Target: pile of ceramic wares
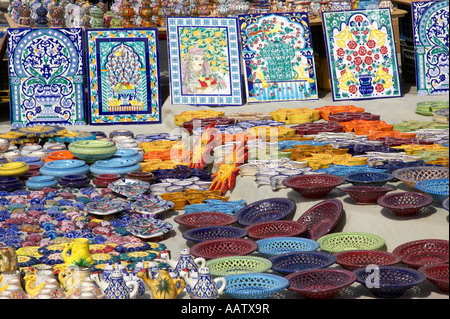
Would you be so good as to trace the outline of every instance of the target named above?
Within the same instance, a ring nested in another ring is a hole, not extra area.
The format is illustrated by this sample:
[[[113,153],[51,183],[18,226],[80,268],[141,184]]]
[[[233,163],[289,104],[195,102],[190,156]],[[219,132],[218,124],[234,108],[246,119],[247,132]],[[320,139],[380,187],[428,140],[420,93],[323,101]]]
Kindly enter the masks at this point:
[[[175,124],[186,131],[181,135],[172,135],[166,132],[135,135],[131,130],[114,130],[110,134],[72,130],[56,126],[41,126],[13,129],[0,135],[0,299],[131,299],[142,298],[165,299],[183,298],[214,299],[223,294],[230,298],[270,298],[277,292],[289,292],[293,297],[332,298],[351,285],[366,285],[364,266],[378,264],[381,273],[379,289],[367,286],[367,294],[380,298],[399,297],[428,280],[436,293],[448,293],[448,240],[439,238],[412,240],[386,252],[384,239],[375,234],[364,232],[338,232],[335,225],[345,222],[343,204],[340,199],[325,197],[331,192],[346,196],[345,201],[354,204],[375,205],[396,220],[416,218],[421,210],[430,206],[448,211],[449,154],[448,149],[448,104],[434,102],[418,105],[416,111],[435,118],[431,121],[416,122],[406,121],[393,125],[385,122],[378,116],[353,105],[282,109],[269,113],[229,113],[211,110],[186,111],[174,116]],[[233,197],[234,186],[240,183],[255,186],[249,192],[257,193],[262,186],[275,196],[251,202]],[[178,233],[186,242],[186,247],[174,249],[167,244]],[[294,199],[305,200],[310,208],[293,220],[298,205]],[[291,189],[296,196],[282,197],[280,189]]]

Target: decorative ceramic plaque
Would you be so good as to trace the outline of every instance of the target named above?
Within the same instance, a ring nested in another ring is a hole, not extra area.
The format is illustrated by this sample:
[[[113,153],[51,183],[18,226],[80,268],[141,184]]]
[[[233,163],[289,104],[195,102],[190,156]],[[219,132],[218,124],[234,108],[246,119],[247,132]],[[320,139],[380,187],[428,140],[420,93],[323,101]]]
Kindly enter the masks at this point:
[[[156,28],[124,28],[120,29],[86,29],[87,49],[88,89],[89,95],[89,124],[152,124],[161,123],[161,105],[159,71],[158,36]]]
[[[397,97],[402,97],[401,85],[398,68],[397,55],[390,12],[387,7],[386,9],[344,11],[322,12],[322,18],[326,44],[333,101]]]
[[[48,28],[38,29],[24,28],[18,29],[8,28],[8,44],[11,121],[12,127],[17,127],[41,125],[85,125],[84,100],[84,82],[82,29],[77,28],[67,29],[58,29]]]
[[[318,92],[315,73],[313,50],[307,12],[297,13],[269,14],[251,14],[239,16],[239,21],[243,59],[245,66],[245,73],[247,89],[247,99],[249,103],[256,102],[299,100],[318,100]]]
[[[418,95],[449,94],[449,1],[422,1],[420,2],[412,2],[412,12],[416,69],[416,82]]]
[[[169,58],[171,99],[172,104],[224,106],[231,105],[238,106],[243,104],[241,88],[241,76],[237,18],[184,17],[167,17],[167,23]]]

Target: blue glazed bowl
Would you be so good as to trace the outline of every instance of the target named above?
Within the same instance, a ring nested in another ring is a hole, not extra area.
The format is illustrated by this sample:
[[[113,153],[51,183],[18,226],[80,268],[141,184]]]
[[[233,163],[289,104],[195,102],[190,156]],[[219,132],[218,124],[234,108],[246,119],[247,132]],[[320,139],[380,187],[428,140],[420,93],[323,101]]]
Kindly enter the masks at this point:
[[[258,252],[268,256],[276,256],[284,254],[302,251],[316,251],[320,246],[318,242],[310,239],[298,237],[275,237],[271,238],[262,239],[255,242],[258,244]]]
[[[45,175],[53,176],[58,179],[64,176],[68,175],[89,174],[89,167],[85,161],[72,159],[73,160],[57,160],[45,163],[39,170],[40,174]]]
[[[22,157],[18,157],[11,160],[14,162],[24,162],[28,165],[38,165],[40,166],[44,164],[44,162],[40,157],[30,156],[26,156]]]
[[[237,274],[225,276],[226,284],[224,292],[236,299],[267,299],[274,295],[275,293],[289,287],[289,281],[284,277],[272,274],[262,273],[247,273],[245,274]]]
[[[22,186],[23,188],[23,182],[17,177],[4,177],[0,178],[0,191],[4,191],[11,192],[21,188]]]
[[[377,269],[367,270],[364,267],[353,271],[357,278],[356,281],[367,288],[376,296],[384,298],[395,298],[404,294],[407,290],[423,283],[426,279],[426,275],[418,270],[404,267],[390,266],[378,266]]]
[[[244,229],[239,227],[227,226],[211,226],[209,227],[203,227],[195,228],[185,231],[182,235],[184,239],[189,240],[195,242],[199,242],[207,240],[226,238],[243,238],[248,235],[248,231]]]
[[[138,152],[137,150],[131,149],[118,149],[114,156],[112,158],[131,159],[132,159],[139,163],[143,161],[144,160],[143,155]]]
[[[57,186],[58,182],[56,178],[52,176],[42,175],[38,175],[40,176],[34,176],[29,178],[25,184],[29,189],[34,190],[40,190],[46,187],[52,187]]]
[[[78,174],[80,175],[70,175],[62,176],[59,181],[59,185],[63,187],[78,188],[86,187],[90,184],[90,180],[87,176],[83,174]]]
[[[263,222],[279,220],[283,219],[294,213],[295,213],[297,207],[295,202],[293,200],[286,198],[271,198],[258,201],[250,204],[241,209],[235,214],[238,219],[238,223],[243,226],[248,226],[256,223]]]
[[[449,197],[449,178],[445,179],[433,179],[416,182],[415,186],[418,190],[426,193],[433,197],[434,200],[441,203],[447,198]]]
[[[110,158],[112,159],[102,160],[97,161],[90,166],[90,172],[95,175],[106,174],[116,174],[121,175],[123,178],[127,173],[140,170],[141,168],[140,164],[136,160],[132,159],[122,158]]]
[[[352,173],[344,176],[345,180],[355,186],[383,186],[388,182],[394,179],[393,175],[389,173],[377,172],[355,172],[357,173]]]
[[[300,252],[296,252],[284,254],[268,258],[272,265],[272,270],[279,272],[283,274],[287,274],[296,272],[308,269],[325,268],[330,266],[336,262],[336,257],[330,253],[314,251],[304,251]]]

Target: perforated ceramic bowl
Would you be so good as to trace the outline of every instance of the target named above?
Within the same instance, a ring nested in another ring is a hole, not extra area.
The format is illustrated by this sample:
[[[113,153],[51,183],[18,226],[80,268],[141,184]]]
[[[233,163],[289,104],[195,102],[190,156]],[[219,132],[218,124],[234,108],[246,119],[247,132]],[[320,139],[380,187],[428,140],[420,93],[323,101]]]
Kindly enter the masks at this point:
[[[365,268],[360,268],[354,271],[358,282],[370,290],[376,296],[384,298],[393,298],[401,296],[408,290],[422,283],[426,280],[426,276],[421,272],[417,270],[405,267],[389,266],[380,266],[377,270],[377,285],[373,285],[373,280],[367,280],[369,276],[373,276],[373,271]],[[367,284],[370,283],[370,286]]]
[[[268,259],[271,261],[273,270],[283,274],[287,274],[297,272],[302,270],[318,268],[325,268],[330,266],[335,263],[336,257],[331,254],[325,252],[313,251],[303,251],[301,252],[297,252],[289,253],[271,257]]]
[[[418,182],[414,185],[418,190],[426,193],[431,196],[435,200],[441,204],[449,195],[449,178],[443,179],[432,179]]]
[[[283,185],[294,190],[302,196],[306,198],[310,198],[315,199],[324,197],[338,186],[345,182],[344,178],[340,176],[327,174],[314,174],[310,175],[300,175],[291,177],[282,181]]]
[[[248,226],[245,228],[248,232],[248,236],[256,240],[265,238],[290,236],[292,237],[299,236],[304,233],[305,233],[307,229],[306,225],[294,221],[282,220],[274,221],[258,223]]]
[[[250,204],[244,207],[237,212],[236,216],[240,225],[247,226],[258,223],[262,222],[280,220],[285,218],[294,213],[295,213],[297,207],[295,202],[287,198],[271,198],[269,199],[261,200]]]
[[[258,244],[258,252],[265,255],[270,256],[275,256],[293,252],[304,251],[313,251],[318,250],[319,246],[318,242],[310,239],[297,237],[275,237],[271,238],[262,239],[255,242]]]
[[[336,263],[345,269],[352,271],[357,269],[366,267],[369,265],[376,265],[391,266],[400,263],[400,259],[392,253],[383,251],[373,250],[352,250],[350,251],[345,251],[334,253],[337,259]]]
[[[380,197],[393,190],[393,188],[388,186],[350,186],[346,187],[342,187],[338,189],[347,193],[356,203],[361,204],[369,204],[376,203],[377,199]]]
[[[202,257],[208,260],[216,258],[232,256],[241,256],[248,255],[257,250],[258,246],[255,241],[249,239],[239,238],[224,238],[220,239],[209,240],[203,241],[196,244],[191,248],[190,253],[195,257]]]
[[[329,233],[336,225],[342,217],[344,212],[343,209],[343,205],[341,201],[337,199],[328,199],[320,202],[314,205],[305,212],[301,216],[296,222],[301,223],[307,226],[307,231],[305,237],[315,240]]]
[[[262,273],[267,271],[271,269],[272,263],[268,259],[254,256],[231,256],[229,257],[222,257],[209,260],[206,263],[206,267],[210,268],[210,273],[214,276],[224,276],[236,274],[253,273]]]
[[[323,299],[324,298],[332,298],[346,287],[352,285],[356,280],[356,276],[351,272],[346,270],[326,268],[327,269],[315,269],[305,270],[287,275],[285,278],[289,280],[289,290],[297,292],[307,298]]]
[[[321,249],[330,253],[333,253],[350,250],[377,250],[383,247],[385,243],[384,239],[377,235],[368,233],[360,232],[337,232],[339,233],[334,233],[323,236],[317,240],[319,244]]]
[[[195,212],[193,213],[189,213],[177,216],[174,219],[175,222],[186,227],[191,228],[203,227],[214,226],[231,226],[237,222],[237,216],[229,214],[220,212]]]
[[[449,178],[449,168],[440,166],[419,166],[417,167],[411,167],[394,170],[392,173],[393,176],[404,183],[410,187],[415,188],[415,184],[420,181],[432,179],[436,179]]]
[[[345,180],[355,186],[382,186],[395,178],[389,173],[377,172],[356,172],[344,176]]]
[[[432,264],[420,267],[418,270],[425,274],[428,280],[441,290],[448,293],[449,291],[449,266],[448,262],[443,264]]]
[[[393,254],[400,258],[403,264],[405,264],[416,269],[429,264],[445,263],[449,262],[449,240],[433,239],[424,239],[422,240],[413,241],[402,244],[393,250]]]
[[[264,273],[249,273],[247,274],[225,275],[226,285],[224,292],[236,299],[266,299],[271,297],[277,292],[286,288],[289,286],[289,281],[285,278],[277,275]]]
[[[412,216],[416,214],[423,208],[428,206],[433,203],[433,199],[430,195],[414,192],[399,192],[385,195],[381,197],[377,200],[378,205],[387,208],[398,216]]]
[[[195,228],[185,231],[182,235],[184,239],[189,240],[195,242],[201,242],[207,240],[219,239],[224,238],[242,238],[248,236],[248,230],[239,227],[227,226],[210,226],[208,227],[203,227]]]

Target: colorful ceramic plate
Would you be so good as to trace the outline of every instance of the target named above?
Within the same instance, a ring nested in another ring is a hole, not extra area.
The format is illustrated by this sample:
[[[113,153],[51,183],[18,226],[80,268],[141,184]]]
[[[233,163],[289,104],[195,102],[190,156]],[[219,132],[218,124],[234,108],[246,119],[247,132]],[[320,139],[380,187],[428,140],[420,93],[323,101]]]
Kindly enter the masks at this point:
[[[136,217],[134,214],[134,218],[130,221],[129,226],[130,231],[134,236],[145,239],[150,238],[154,238],[162,236],[166,234],[172,230],[173,225],[169,223],[162,220],[151,218]]]
[[[119,259],[123,261],[131,262],[146,261],[150,261],[156,258],[158,255],[157,253],[150,251],[135,251],[133,252],[124,253],[120,255],[119,254]]]
[[[128,243],[117,245],[115,248],[116,251],[121,253],[125,253],[132,252],[149,250],[151,248],[149,244],[145,242],[131,242],[133,243]]]
[[[43,247],[37,246],[25,246],[27,247],[22,247],[17,249],[15,253],[19,256],[26,256],[41,257],[42,255],[43,254],[39,253],[39,249]]]
[[[92,257],[94,261],[94,265],[112,263],[114,263],[120,259],[116,256],[108,253],[98,253],[96,254],[91,254],[91,258]]]
[[[145,193],[149,189],[150,183],[139,180],[133,179],[120,179],[110,184],[109,183],[108,188],[117,193],[126,197],[131,198],[139,196]]]
[[[19,267],[30,267],[40,263],[39,259],[35,257],[29,256],[24,256],[20,255],[22,256],[17,256],[18,263]]]
[[[172,209],[174,207],[174,203],[170,201],[167,201],[156,195],[153,195],[146,199],[139,199],[135,201],[131,205],[131,210],[137,213],[153,215]]]
[[[65,244],[52,244],[44,246],[38,248],[38,253],[44,255],[59,253],[61,253],[65,247]]]
[[[45,264],[52,265],[64,263],[64,260],[62,259],[62,255],[59,251],[59,253],[53,253],[47,254],[40,258],[40,263]]]
[[[109,253],[113,251],[117,245],[118,244],[113,244],[107,243],[105,244],[91,244],[89,245],[89,249],[91,254],[102,253]]]
[[[84,208],[85,211],[92,214],[106,216],[104,215],[109,215],[123,211],[128,208],[128,204],[122,200],[118,199],[101,199],[101,200],[93,202],[88,203]]]

